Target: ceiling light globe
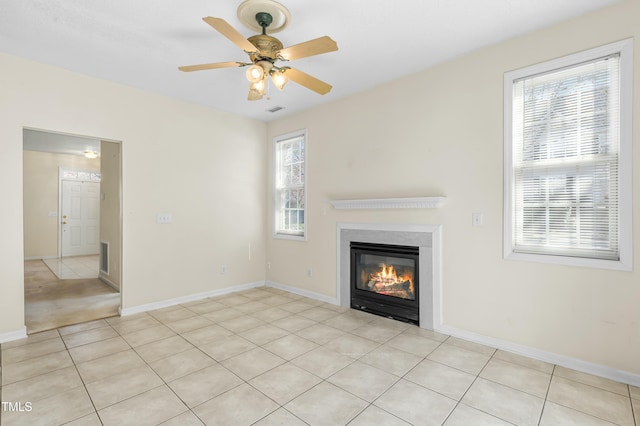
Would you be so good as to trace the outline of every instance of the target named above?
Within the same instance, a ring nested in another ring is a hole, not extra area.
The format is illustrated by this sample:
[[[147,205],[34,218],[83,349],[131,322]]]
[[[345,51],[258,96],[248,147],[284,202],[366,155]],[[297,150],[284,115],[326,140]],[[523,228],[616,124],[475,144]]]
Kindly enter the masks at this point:
[[[264,71],[262,67],[254,64],[249,67],[246,72],[246,76],[248,80],[252,83],[256,83],[260,81],[264,78]]]
[[[283,90],[283,88],[285,85],[289,80],[287,76],[282,72],[278,71],[276,71],[271,73],[271,77],[274,84],[279,90]]]

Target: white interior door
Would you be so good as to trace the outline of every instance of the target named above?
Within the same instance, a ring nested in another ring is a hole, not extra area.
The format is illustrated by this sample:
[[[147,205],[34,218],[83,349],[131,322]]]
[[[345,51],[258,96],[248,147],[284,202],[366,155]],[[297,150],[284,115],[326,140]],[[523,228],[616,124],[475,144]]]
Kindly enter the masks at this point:
[[[62,180],[62,207],[61,230],[61,256],[73,256],[99,254],[99,205],[100,183],[96,182]]]

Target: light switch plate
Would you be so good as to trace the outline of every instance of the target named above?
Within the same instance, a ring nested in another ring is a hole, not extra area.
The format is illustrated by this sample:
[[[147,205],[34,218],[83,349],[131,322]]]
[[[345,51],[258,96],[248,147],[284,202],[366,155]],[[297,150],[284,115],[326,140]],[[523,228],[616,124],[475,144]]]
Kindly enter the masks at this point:
[[[483,226],[484,224],[484,222],[483,213],[472,213],[472,225],[475,227]]]

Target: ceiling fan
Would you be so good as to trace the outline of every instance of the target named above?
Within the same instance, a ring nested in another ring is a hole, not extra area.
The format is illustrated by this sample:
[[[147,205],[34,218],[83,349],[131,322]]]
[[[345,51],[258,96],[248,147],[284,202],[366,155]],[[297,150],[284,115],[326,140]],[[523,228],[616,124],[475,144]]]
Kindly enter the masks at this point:
[[[325,36],[284,48],[280,40],[266,33],[268,27],[272,33],[282,30],[288,25],[290,18],[290,13],[284,6],[272,0],[247,0],[238,7],[238,17],[245,25],[254,30],[261,30],[261,34],[254,35],[247,39],[222,18],[210,17],[203,18],[204,21],[248,54],[250,62],[233,61],[184,66],[177,69],[186,72],[224,68],[249,66],[245,74],[250,83],[248,100],[260,100],[265,94],[268,76],[279,90],[290,80],[322,95],[326,94],[331,90],[332,86],[312,76],[294,68],[287,66],[276,65],[278,61],[289,61],[326,53],[338,50],[337,43],[329,37]]]

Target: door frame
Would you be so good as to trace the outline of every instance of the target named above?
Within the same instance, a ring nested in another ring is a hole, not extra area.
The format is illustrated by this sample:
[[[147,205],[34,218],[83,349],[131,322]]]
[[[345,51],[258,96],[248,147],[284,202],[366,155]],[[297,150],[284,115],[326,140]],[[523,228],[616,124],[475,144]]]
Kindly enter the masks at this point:
[[[22,126],[23,134],[25,130],[31,130],[48,133],[54,135],[62,135],[76,137],[96,139],[95,140],[117,144],[119,146],[118,153],[118,171],[117,175],[118,181],[118,197],[119,209],[117,218],[119,226],[119,255],[117,259],[119,266],[118,274],[120,299],[120,303],[119,312],[122,312],[124,300],[124,290],[125,290],[123,269],[124,251],[124,240],[123,211],[124,213],[123,198],[123,141],[110,138],[82,135],[75,133],[56,131],[48,129],[26,126]],[[59,200],[59,212],[61,208],[61,200]],[[24,175],[24,167],[21,166],[22,172]],[[59,244],[62,238],[58,237]],[[23,292],[25,287],[23,279]],[[113,286],[112,284],[107,282],[106,284]],[[58,220],[62,219],[59,214]],[[24,135],[23,137],[23,145],[24,143]],[[102,214],[100,219],[102,222]],[[52,149],[50,152],[54,152]]]

